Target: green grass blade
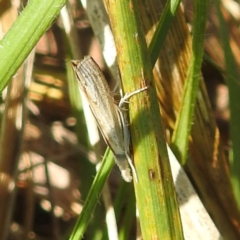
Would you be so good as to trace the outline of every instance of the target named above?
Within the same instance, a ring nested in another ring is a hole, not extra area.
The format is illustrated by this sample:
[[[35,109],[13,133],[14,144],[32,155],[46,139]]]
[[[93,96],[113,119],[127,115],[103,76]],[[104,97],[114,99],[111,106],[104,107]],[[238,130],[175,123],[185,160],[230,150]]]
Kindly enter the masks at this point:
[[[180,3],[180,1],[178,0],[168,0],[163,12],[159,21],[153,37],[149,46],[149,52],[151,60],[152,66],[154,66],[158,57],[159,57],[159,53],[161,49],[169,29],[171,25],[175,15],[177,9]]]
[[[130,126],[134,156],[134,160],[139,180],[138,184],[135,184],[136,196],[143,238],[148,239],[156,238],[157,239],[183,239],[181,224],[171,172],[166,149],[166,144],[160,118],[158,102],[154,86],[152,72],[152,68],[145,39],[141,28],[137,7],[140,2],[134,1],[129,2],[125,0],[119,1],[110,0],[105,2],[107,6],[118,52],[118,61],[125,93],[126,92],[131,92],[146,85],[149,86],[148,90],[133,97],[130,101]]]
[[[215,5],[220,27],[220,34],[225,57],[226,71],[226,77],[229,93],[230,118],[230,132],[232,144],[232,156],[230,156],[230,161],[231,179],[234,192],[238,207],[240,210],[240,150],[239,146],[240,140],[240,97],[239,99],[240,93],[240,77],[236,62],[233,55],[230,45],[230,41],[228,33],[226,24],[220,9],[220,1],[215,1]]]
[[[64,4],[65,4],[66,0],[44,0],[40,1],[36,0],[31,0],[21,13],[14,24],[4,37],[0,42],[0,93],[4,89],[10,80],[14,75],[20,66],[41,37],[46,31],[50,26],[59,13]]]
[[[132,227],[135,221],[136,217],[136,205],[134,193],[135,192],[131,191],[128,196],[129,196],[127,201],[125,213],[122,220],[122,225],[120,229],[119,230],[119,240],[123,240],[128,239],[130,238],[131,234]],[[126,197],[126,194],[125,195]]]
[[[82,238],[87,226],[89,222],[95,207],[101,195],[102,190],[111,170],[114,164],[113,157],[113,155],[109,148],[108,148],[105,154],[102,162],[101,167],[97,173],[86,200],[84,206],[84,207],[78,219],[70,238],[68,239],[73,240],[78,240]]]
[[[195,0],[194,11],[193,32],[192,55],[188,72],[187,80],[185,84],[183,96],[182,105],[177,121],[175,130],[173,134],[172,141],[172,146],[175,153],[179,161],[183,164],[185,164],[187,155],[189,140],[189,136],[193,120],[195,106],[198,92],[202,61],[203,57],[204,41],[204,36],[207,18],[208,9],[208,5],[209,1],[205,0],[201,1]]]

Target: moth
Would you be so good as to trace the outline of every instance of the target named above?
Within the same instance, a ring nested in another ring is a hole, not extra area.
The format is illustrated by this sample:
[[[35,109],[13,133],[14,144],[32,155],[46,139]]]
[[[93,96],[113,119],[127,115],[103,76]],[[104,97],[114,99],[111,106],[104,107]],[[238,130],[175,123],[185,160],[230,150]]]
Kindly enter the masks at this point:
[[[111,91],[103,74],[96,62],[90,56],[86,56],[83,60],[72,60],[72,64],[76,77],[78,80],[80,88],[85,95],[91,110],[95,118],[100,131],[101,132],[106,143],[110,148],[114,155],[115,161],[119,168],[122,176],[125,181],[130,182],[132,181],[132,177],[130,171],[129,164],[137,182],[137,177],[136,172],[129,155],[129,151],[130,137],[127,125],[121,109],[122,104],[129,98],[133,95],[141,91],[146,89],[146,88],[138,90],[130,94],[125,95],[121,100],[118,107],[114,102],[114,99],[112,95]]]

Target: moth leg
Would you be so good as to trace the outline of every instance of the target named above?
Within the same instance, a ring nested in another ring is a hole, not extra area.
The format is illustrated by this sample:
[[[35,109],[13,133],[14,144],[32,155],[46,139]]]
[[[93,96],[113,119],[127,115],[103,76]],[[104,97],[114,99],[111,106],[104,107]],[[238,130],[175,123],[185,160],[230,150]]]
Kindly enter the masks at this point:
[[[146,90],[148,88],[146,87],[145,87],[128,94],[125,94],[123,98],[121,98],[119,105],[119,113],[121,121],[123,128],[124,143],[125,153],[127,159],[131,169],[134,177],[137,183],[138,181],[138,179],[136,171],[131,159],[129,155],[130,133],[129,135],[129,133],[128,126],[125,119],[123,114],[123,110],[121,109],[123,104],[128,102],[127,100],[133,96],[134,95]]]
[[[126,156],[131,169],[134,177],[137,183],[138,183],[138,179],[137,175],[136,170],[129,155],[127,151],[125,151],[125,154]]]
[[[122,107],[124,103],[129,103],[127,100],[131,98],[133,96],[143,91],[147,90],[148,87],[143,87],[143,88],[136,90],[130,93],[126,93],[120,100],[119,104],[119,108],[123,108]]]
[[[119,107],[118,110],[122,126],[123,130],[124,145],[124,149],[125,157],[127,158],[128,164],[129,164],[136,182],[138,182],[137,174],[131,159],[128,153],[129,153],[130,136],[127,124],[126,125],[125,120],[123,114],[123,113]]]

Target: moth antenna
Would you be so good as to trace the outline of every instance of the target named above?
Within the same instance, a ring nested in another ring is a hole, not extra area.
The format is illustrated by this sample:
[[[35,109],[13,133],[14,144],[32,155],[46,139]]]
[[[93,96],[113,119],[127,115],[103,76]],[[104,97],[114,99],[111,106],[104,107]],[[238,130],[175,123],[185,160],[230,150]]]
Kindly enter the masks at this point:
[[[137,183],[138,183],[138,179],[136,171],[131,159],[127,152],[127,150],[125,153],[129,164],[132,171],[132,173]]]

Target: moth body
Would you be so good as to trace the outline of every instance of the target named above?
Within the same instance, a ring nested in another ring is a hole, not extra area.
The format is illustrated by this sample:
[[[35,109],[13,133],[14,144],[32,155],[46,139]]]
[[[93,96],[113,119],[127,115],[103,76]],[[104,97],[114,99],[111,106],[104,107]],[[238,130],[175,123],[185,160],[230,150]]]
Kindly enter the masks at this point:
[[[79,82],[80,89],[84,92],[91,110],[94,116],[105,141],[112,151],[115,157],[115,161],[118,166],[125,181],[129,182],[132,180],[132,176],[131,176],[128,162],[131,160],[128,154],[129,140],[129,134],[124,124],[124,120],[121,112],[118,107],[115,103],[109,87],[103,74],[99,67],[96,63],[90,56],[86,56],[82,61],[74,60],[72,62],[73,68],[76,76]]]

